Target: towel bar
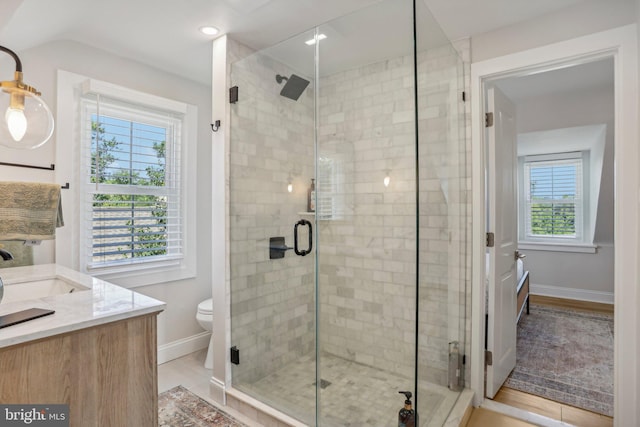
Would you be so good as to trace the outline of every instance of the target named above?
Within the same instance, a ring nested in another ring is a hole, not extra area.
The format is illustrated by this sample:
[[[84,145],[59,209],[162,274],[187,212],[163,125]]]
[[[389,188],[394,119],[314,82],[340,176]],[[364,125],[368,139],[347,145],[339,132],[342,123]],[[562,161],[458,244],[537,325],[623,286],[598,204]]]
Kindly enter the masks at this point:
[[[0,165],[7,166],[20,167],[37,169],[48,170],[55,170],[55,166],[56,165],[52,164],[48,167],[43,166],[29,165],[15,163],[1,162],[0,161]]]

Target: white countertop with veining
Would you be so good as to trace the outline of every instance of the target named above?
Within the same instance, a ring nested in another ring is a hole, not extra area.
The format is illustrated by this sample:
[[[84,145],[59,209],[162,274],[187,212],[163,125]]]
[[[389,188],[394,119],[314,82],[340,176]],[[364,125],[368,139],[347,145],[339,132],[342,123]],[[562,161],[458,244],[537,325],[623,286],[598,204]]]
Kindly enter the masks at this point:
[[[88,289],[64,294],[11,302],[0,302],[0,316],[31,308],[39,308],[55,310],[54,314],[0,329],[0,348],[108,323],[120,320],[161,311],[166,307],[165,303],[110,283],[55,264],[0,269],[0,276],[6,286],[19,286],[23,282],[57,278],[76,283]]]

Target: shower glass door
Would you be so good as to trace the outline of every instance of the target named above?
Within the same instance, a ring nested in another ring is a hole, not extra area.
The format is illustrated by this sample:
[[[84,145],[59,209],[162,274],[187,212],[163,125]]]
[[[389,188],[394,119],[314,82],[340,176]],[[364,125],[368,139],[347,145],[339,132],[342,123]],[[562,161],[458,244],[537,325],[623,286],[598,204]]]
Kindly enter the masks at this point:
[[[416,316],[418,233],[417,215],[415,86],[413,68],[413,10],[411,1],[388,0],[321,25],[317,31],[327,37],[319,43],[317,170],[318,194],[317,228],[318,232],[318,374],[320,381],[318,405],[318,426],[388,426],[397,425],[399,409],[403,407],[405,397],[398,391],[410,391],[415,397]]]
[[[230,105],[231,123],[229,185],[230,189],[231,343],[239,352],[239,364],[232,364],[232,379],[234,387],[310,425],[315,424],[316,261],[314,212],[308,212],[308,190],[315,175],[315,90],[314,73],[315,49],[304,42],[315,37],[312,31],[262,51],[252,52],[246,47],[230,41],[229,54],[241,59],[231,64],[231,86],[238,86],[238,101]]]
[[[239,364],[232,364],[233,387],[311,426],[395,426],[405,399],[399,391],[411,391],[421,426],[442,426],[464,385],[465,367],[462,363],[467,337],[468,238],[469,226],[466,122],[462,94],[465,79],[461,60],[421,0],[385,0],[329,22],[272,47],[256,52],[230,41],[230,55],[239,59],[231,65],[231,86],[238,86],[239,100],[231,106],[230,175],[231,345],[239,350]]]

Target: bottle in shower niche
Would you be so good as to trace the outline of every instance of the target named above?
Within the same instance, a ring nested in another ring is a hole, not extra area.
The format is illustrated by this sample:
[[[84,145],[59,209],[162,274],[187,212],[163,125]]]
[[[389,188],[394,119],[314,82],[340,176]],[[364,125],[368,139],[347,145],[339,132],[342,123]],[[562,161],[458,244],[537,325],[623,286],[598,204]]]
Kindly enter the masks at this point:
[[[315,179],[311,179],[311,184],[308,190],[307,211],[310,212],[315,212],[315,202],[316,198],[315,193]]]
[[[399,411],[398,416],[398,427],[415,427],[416,423],[416,419],[415,412],[412,408],[411,397],[412,397],[412,393],[408,391],[400,391],[399,393],[405,395],[404,407]]]

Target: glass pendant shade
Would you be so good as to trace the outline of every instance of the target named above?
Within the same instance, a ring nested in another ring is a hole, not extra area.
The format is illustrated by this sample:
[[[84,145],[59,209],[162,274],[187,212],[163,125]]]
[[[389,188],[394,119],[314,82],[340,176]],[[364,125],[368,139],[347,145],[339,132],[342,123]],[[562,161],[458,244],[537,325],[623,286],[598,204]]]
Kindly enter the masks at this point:
[[[54,128],[54,121],[50,109],[40,96],[32,92],[18,88],[9,88],[3,87],[0,93],[0,144],[14,149],[32,149],[42,146],[51,138]]]

